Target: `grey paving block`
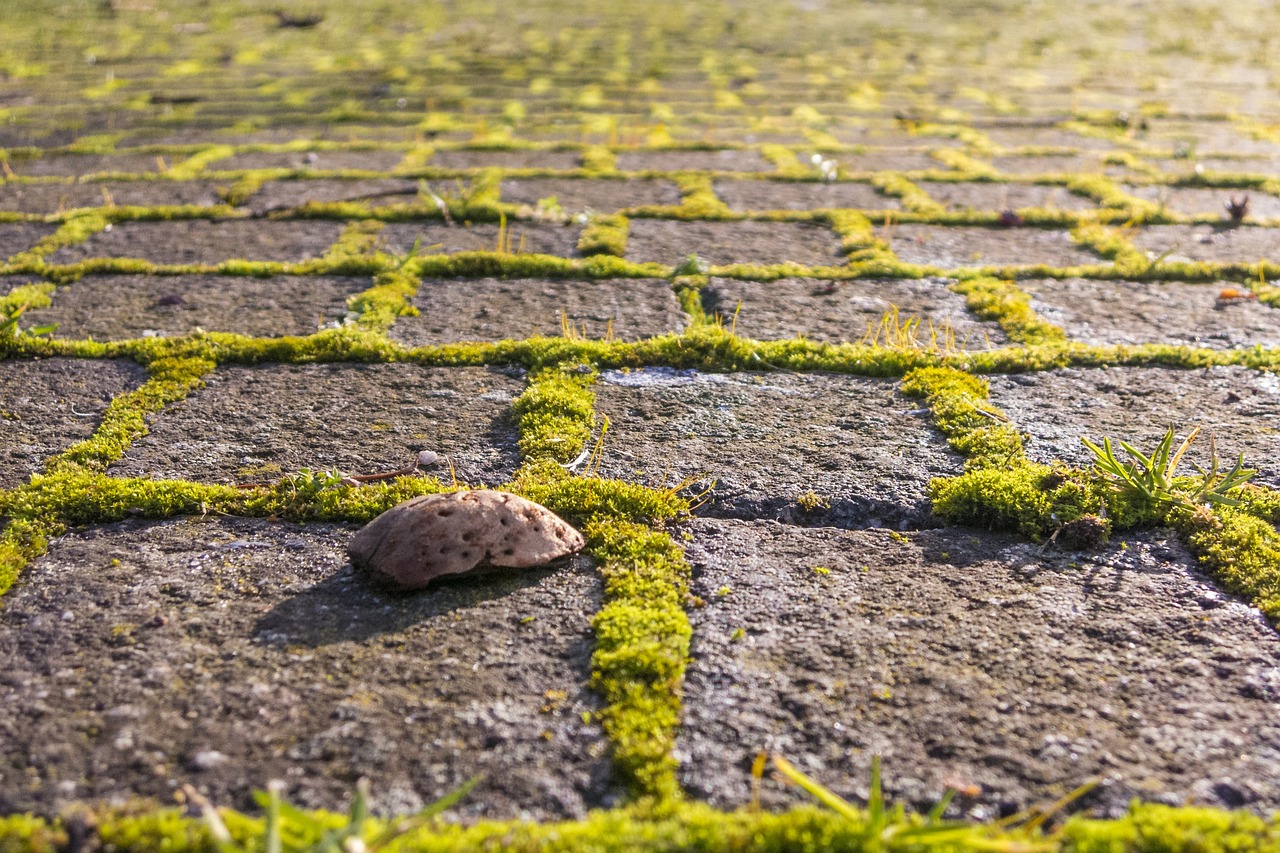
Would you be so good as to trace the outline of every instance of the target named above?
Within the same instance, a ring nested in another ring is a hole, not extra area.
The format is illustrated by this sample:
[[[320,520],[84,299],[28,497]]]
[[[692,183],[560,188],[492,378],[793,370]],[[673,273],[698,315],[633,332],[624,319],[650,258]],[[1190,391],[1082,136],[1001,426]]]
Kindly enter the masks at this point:
[[[377,171],[388,171],[395,168],[404,157],[405,151],[342,151],[321,150],[315,151],[265,152],[243,152],[210,163],[208,169],[215,171],[227,171],[261,169],[329,170],[355,169]]]
[[[309,202],[325,203],[334,202],[365,202],[375,207],[418,201],[419,183],[415,181],[396,179],[367,180],[323,179],[292,179],[267,182],[244,205],[256,213],[278,211],[301,206]]]
[[[0,183],[0,210],[48,215],[82,207],[127,206],[211,206],[223,202],[219,192],[228,188],[211,182],[196,181],[137,180],[76,183]]]
[[[1280,216],[1280,197],[1261,193],[1255,190],[1247,191],[1228,189],[1211,189],[1172,187],[1157,185],[1138,186],[1120,185],[1121,190],[1138,198],[1155,202],[1172,212],[1187,215],[1217,215],[1227,220],[1226,204],[1247,194],[1249,198],[1249,216],[1255,218],[1270,218]]]
[[[989,163],[1002,173],[1014,175],[1060,173],[1101,173],[1104,167],[1100,158],[1074,155],[1019,155],[1017,156],[1004,156],[991,158]]]
[[[910,526],[926,523],[931,515],[925,488],[930,477],[955,474],[962,464],[911,401],[898,396],[895,382],[857,377],[777,373],[705,374],[657,367],[629,372],[607,371],[596,386],[597,412],[610,420],[600,474],[667,486],[692,478],[703,488],[716,481],[703,512],[728,517],[781,518],[807,524]],[[810,491],[825,505],[804,509],[796,500]]]
[[[532,150],[441,150],[435,152],[427,164],[433,168],[461,169],[497,167],[566,170],[575,169],[581,167],[581,155],[578,151]]]
[[[634,219],[630,222],[626,254],[628,261],[651,261],[677,266],[691,254],[696,254],[705,262],[712,265],[743,264],[772,264],[790,261],[815,266],[834,266],[843,263],[836,235],[823,225],[805,222],[759,222],[753,221],[719,222]]]
[[[137,388],[146,381],[146,370],[132,362],[54,358],[42,360],[16,360],[0,362],[0,488],[13,488],[25,482],[31,474],[40,472],[48,458],[91,436],[100,422],[102,413],[114,397]]]
[[[589,210],[605,213],[611,213],[623,208],[651,205],[680,205],[681,197],[678,187],[671,181],[659,179],[595,180],[538,178],[540,179],[512,179],[501,182],[501,198],[503,202],[536,206],[541,201],[553,198],[564,212],[574,214]]]
[[[583,720],[599,703],[588,687],[592,643],[589,622],[600,601],[599,580],[583,558],[552,568],[460,579],[409,596],[375,590],[347,564],[345,549],[355,527],[327,524],[305,526],[242,519],[176,519],[162,522],[126,522],[76,531],[58,539],[8,596],[0,620],[0,641],[8,651],[0,688],[7,711],[0,723],[0,809],[53,813],[72,800],[114,801],[143,796],[169,802],[177,785],[190,782],[220,805],[252,808],[251,792],[275,777],[284,780],[287,800],[303,807],[343,810],[358,776],[371,777],[374,808],[402,814],[420,809],[478,773],[484,780],[455,812],[470,817],[578,818],[610,797],[606,751],[599,729]]]
[[[322,256],[342,233],[343,223],[319,221],[238,221],[177,220],[156,222],[124,222],[91,236],[81,243],[59,249],[46,259],[52,264],[68,264],[89,258],[116,257],[139,258],[161,264],[214,264],[227,260],[298,262]]]
[[[124,154],[102,155],[74,154],[51,154],[46,156],[28,159],[14,158],[8,161],[9,169],[18,177],[77,176],[102,172],[137,173],[158,172],[172,165],[171,158],[160,159],[156,154]]]
[[[714,191],[733,210],[806,210],[830,208],[842,208],[880,210],[896,210],[902,207],[897,199],[880,194],[869,184],[850,182],[835,183],[751,180],[722,180],[714,182]]]
[[[419,316],[398,318],[390,337],[410,346],[466,341],[492,341],[527,338],[534,335],[561,336],[568,326],[570,333],[592,339],[613,338],[631,340],[682,331],[687,321],[667,279],[635,280],[566,281],[488,278],[460,280],[425,280],[414,299]]]
[[[38,223],[27,223],[6,223],[0,224],[0,257],[8,258],[31,248],[57,230],[57,226]]]
[[[1028,456],[1045,463],[1057,458],[1082,467],[1091,465],[1094,457],[1080,442],[1082,435],[1100,444],[1103,437],[1123,439],[1148,454],[1171,425],[1183,437],[1198,425],[1204,430],[1184,459],[1187,473],[1195,473],[1188,463],[1207,465],[1209,453],[1208,432],[1214,435],[1219,456],[1229,464],[1243,452],[1247,466],[1258,469],[1255,483],[1280,486],[1280,434],[1274,425],[1280,420],[1280,381],[1274,376],[1239,367],[1215,367],[1193,371],[1156,367],[1115,367],[1107,369],[1065,369],[1029,375],[990,377],[992,404],[1009,416],[1020,429],[1032,437],[1027,446]]]
[[[1114,148],[1109,141],[1076,133],[1056,127],[1021,127],[987,128],[983,131],[991,141],[1000,146],[1012,149],[1028,147],[1039,148],[1049,147],[1077,149],[1083,151],[1105,151]]]
[[[1002,228],[929,226],[931,225],[895,225],[887,234],[891,247],[898,258],[905,262],[943,267],[1026,265],[1073,266],[1105,263],[1100,256],[1076,245],[1067,230],[1048,230],[1036,228]]]
[[[864,279],[834,282],[805,279],[786,279],[770,283],[713,278],[703,292],[704,309],[720,318],[725,326],[733,325],[738,335],[765,340],[801,336],[815,341],[833,343],[866,341],[887,344],[894,310],[899,329],[912,322],[917,323],[916,338],[925,347],[935,338],[939,348],[984,349],[1008,343],[997,324],[978,320],[966,310],[964,298],[947,289],[945,279],[906,280]]]
[[[1136,248],[1145,251],[1152,260],[1162,256],[1169,261],[1185,260],[1245,263],[1280,257],[1280,229],[1248,226],[1233,227],[1225,222],[1221,225],[1156,225],[1135,229],[1127,235]]]
[[[511,252],[537,253],[565,257],[578,257],[577,244],[582,229],[582,225],[545,222],[508,220],[504,239],[499,225],[490,223],[479,224],[411,223],[392,223],[379,232],[387,253],[403,255],[412,250],[416,241],[419,245],[418,254],[448,254],[470,251],[498,251],[503,238]]]
[[[719,150],[624,151],[617,154],[616,167],[623,171],[665,171],[698,170],[759,172],[773,172],[775,167],[757,151],[737,149]]]
[[[949,787],[978,789],[956,801],[971,818],[989,819],[1056,798],[1093,778],[1104,782],[1083,804],[1099,815],[1120,816],[1134,799],[1272,810],[1280,803],[1280,778],[1272,771],[1280,755],[1280,683],[1277,679],[1280,640],[1254,609],[1233,601],[1197,572],[1194,560],[1168,530],[1143,533],[1093,553],[1065,552],[971,531],[943,530],[907,534],[798,528],[769,522],[695,520],[687,553],[695,569],[694,593],[708,603],[690,612],[694,635],[678,752],[688,793],[722,808],[744,807],[751,799],[750,763],[760,750],[776,751],[840,795],[856,800],[865,797],[872,755],[881,755],[886,796],[924,811]],[[797,789],[766,780],[762,799],[770,809],[806,799]]]
[[[347,311],[347,298],[371,286],[371,279],[351,277],[317,277],[167,276],[163,277],[92,275],[56,290],[49,308],[27,312],[33,324],[57,323],[56,337],[114,340],[142,337],[183,335],[199,329],[265,337],[312,334],[322,327],[341,321]]]
[[[916,185],[949,211],[1000,211],[1027,208],[1042,208],[1075,211],[1094,209],[1098,206],[1093,200],[1071,193],[1066,187],[1050,185],[1010,183],[960,183],[919,181]]]
[[[1069,279],[1018,282],[1020,287],[1032,295],[1032,308],[1043,318],[1064,328],[1071,339],[1095,345],[1157,343],[1221,349],[1280,346],[1280,315],[1273,308],[1248,299],[1219,299],[1219,295],[1227,286],[1238,291],[1241,286],[1224,282],[1200,284]]]
[[[509,405],[524,388],[517,372],[482,368],[424,368],[408,364],[349,365],[315,364],[220,368],[206,380],[207,386],[156,416],[149,435],[136,442],[110,470],[110,474],[223,482],[264,482],[299,469],[325,470],[336,467],[350,474],[382,473],[406,467],[421,450],[431,450],[443,457],[439,467],[428,472],[449,481],[448,461],[452,461],[459,482],[497,485],[510,479],[518,462]]]
[[[917,171],[938,170],[947,170],[947,166],[923,150],[870,149],[859,153],[824,154],[824,157],[837,163],[842,172]]]

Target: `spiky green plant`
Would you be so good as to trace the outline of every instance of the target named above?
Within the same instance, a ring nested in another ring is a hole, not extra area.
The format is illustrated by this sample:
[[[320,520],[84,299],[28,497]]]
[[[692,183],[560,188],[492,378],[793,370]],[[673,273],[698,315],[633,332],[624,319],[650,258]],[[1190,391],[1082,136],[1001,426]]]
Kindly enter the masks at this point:
[[[1118,492],[1140,495],[1154,504],[1170,504],[1194,508],[1206,505],[1235,507],[1240,503],[1228,493],[1246,483],[1257,471],[1244,468],[1243,453],[1238,456],[1233,467],[1224,474],[1221,470],[1214,439],[1210,435],[1210,464],[1207,469],[1193,464],[1200,477],[1177,477],[1176,472],[1184,454],[1199,434],[1201,428],[1196,426],[1174,451],[1175,430],[1171,426],[1151,454],[1145,454],[1123,440],[1119,445],[1133,460],[1123,463],[1116,456],[1109,438],[1104,438],[1101,447],[1086,438],[1080,440],[1095,456],[1095,474]]]

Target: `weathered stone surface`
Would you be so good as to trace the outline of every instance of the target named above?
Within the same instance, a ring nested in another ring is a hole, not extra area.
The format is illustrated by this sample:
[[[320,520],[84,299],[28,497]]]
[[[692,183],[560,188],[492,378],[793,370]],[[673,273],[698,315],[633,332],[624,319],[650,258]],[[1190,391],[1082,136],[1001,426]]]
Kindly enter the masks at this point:
[[[1253,262],[1280,256],[1280,229],[1257,227],[1232,227],[1225,222],[1220,225],[1170,226],[1148,226],[1137,229],[1129,236],[1136,248],[1145,251],[1151,260],[1161,257],[1169,261],[1183,260],[1229,262]]]
[[[1027,265],[1071,266],[1105,263],[1101,257],[1073,243],[1069,231],[1032,228],[947,227],[924,225],[898,225],[888,232],[887,237],[895,254],[904,262],[944,267]]]
[[[310,221],[224,221],[188,220],[157,222],[124,222],[91,236],[81,243],[59,249],[47,259],[53,264],[68,264],[88,258],[109,257],[139,258],[161,264],[214,264],[228,260],[299,262],[323,255],[342,233],[343,224],[338,222]]]
[[[504,202],[534,206],[543,200],[554,198],[564,212],[574,214],[589,210],[605,213],[611,213],[623,208],[651,205],[680,205],[682,195],[673,181],[658,179],[595,180],[538,178],[505,179],[501,184],[501,198]]]
[[[902,206],[897,199],[879,193],[869,184],[845,181],[835,183],[815,182],[749,180],[719,180],[714,183],[714,192],[733,210],[806,210],[836,208],[880,210],[897,210]]]
[[[1063,186],[1013,183],[985,183],[931,182],[921,181],[916,184],[935,201],[943,205],[949,211],[1000,211],[1027,208],[1042,208],[1072,211],[1079,211],[1097,208],[1096,202],[1073,193]]]
[[[1173,212],[1188,215],[1217,215],[1226,221],[1227,217],[1225,206],[1232,198],[1238,198],[1249,195],[1249,216],[1253,218],[1269,218],[1280,216],[1280,198],[1254,190],[1210,189],[1159,186],[1139,186],[1121,185],[1122,190],[1141,199],[1157,202]]]
[[[627,260],[657,262],[677,266],[691,254],[697,254],[704,262],[714,265],[742,263],[769,264],[789,261],[816,266],[831,266],[843,263],[835,233],[818,224],[799,222],[709,222],[636,219],[630,222],[626,253]]]
[[[406,255],[418,243],[418,254],[447,254],[470,251],[500,251],[546,254],[563,257],[578,257],[577,244],[583,226],[575,224],[566,225],[545,222],[509,221],[504,235],[499,224],[494,224],[394,223],[384,228],[379,235],[386,251],[393,254]]]
[[[359,531],[347,549],[355,565],[407,589],[421,589],[440,577],[465,573],[481,565],[521,568],[537,567],[580,550],[585,545],[582,535],[545,507],[510,493],[487,490],[473,490],[415,497],[383,513]]]
[[[620,152],[616,159],[617,168],[622,171],[674,171],[695,169],[725,171],[770,172],[774,167],[756,151],[727,149],[723,150],[649,151]]]

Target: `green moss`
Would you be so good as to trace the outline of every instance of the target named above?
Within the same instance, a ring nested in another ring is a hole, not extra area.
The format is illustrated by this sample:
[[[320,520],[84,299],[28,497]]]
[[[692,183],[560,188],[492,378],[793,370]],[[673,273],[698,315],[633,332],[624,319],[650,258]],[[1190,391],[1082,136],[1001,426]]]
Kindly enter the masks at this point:
[[[523,458],[528,461],[552,460],[567,464],[580,454],[591,436],[594,426],[594,394],[589,390],[597,374],[588,368],[582,373],[575,367],[564,367],[540,371],[529,378],[529,386],[512,405],[519,431],[519,447]]]
[[[1001,179],[1000,172],[991,164],[978,160],[964,152],[949,148],[942,148],[930,152],[931,156],[958,173],[966,180],[974,180],[978,181],[996,179]]]
[[[19,267],[25,264],[41,265],[44,258],[61,248],[79,243],[110,226],[113,221],[106,215],[96,211],[84,211],[69,215],[56,232],[43,239],[28,251],[18,254],[11,260],[11,264]]]
[[[356,321],[361,328],[377,332],[385,332],[400,316],[416,316],[418,312],[411,302],[421,284],[416,276],[404,271],[390,271],[380,273],[375,277],[371,288],[349,297],[347,308],[358,315]]]
[[[945,207],[935,201],[926,193],[900,173],[882,172],[871,175],[870,183],[886,195],[899,199],[906,210],[924,216],[933,217],[945,213]]]
[[[1141,276],[1149,272],[1154,264],[1129,241],[1123,231],[1107,228],[1099,224],[1090,222],[1081,222],[1072,232],[1072,236],[1075,241],[1097,252],[1104,257],[1114,261],[1118,273],[1124,275]]]
[[[608,255],[621,258],[625,255],[629,226],[628,218],[620,215],[598,214],[590,217],[578,240],[578,253],[584,256],[599,255]]]
[[[812,174],[813,170],[801,163],[792,149],[786,146],[778,144],[765,144],[760,147],[760,154],[774,166],[778,176],[787,177],[805,177]]]
[[[1227,507],[1219,507],[1213,513],[1179,510],[1174,512],[1172,519],[1207,572],[1228,590],[1243,597],[1260,610],[1276,625],[1280,625],[1280,535],[1272,524],[1247,512]]]
[[[1120,851],[1150,851],[1154,853],[1241,853],[1245,851],[1280,851],[1280,820],[1263,818],[1245,811],[1227,811],[1189,806],[1175,807],[1157,804],[1134,803],[1125,817],[1106,821],[1075,817],[1068,821],[1061,831],[1061,849],[1067,853],[1116,853]]]
[[[32,815],[15,814],[0,817],[0,853],[54,853],[66,849],[68,837],[64,830]]]
[[[1064,330],[1040,318],[1031,307],[1030,297],[1011,281],[985,277],[957,281],[949,286],[951,290],[965,296],[967,307],[980,318],[996,321],[1011,341],[1026,345],[1054,344],[1063,342],[1067,339]]]
[[[616,160],[616,154],[609,148],[602,145],[592,145],[584,149],[582,153],[582,168],[591,173],[611,173],[617,171]]]
[[[705,174],[682,172],[672,176],[682,193],[682,204],[680,210],[681,217],[694,219],[703,218],[721,218],[731,213],[729,209],[715,194],[711,177]]]
[[[174,164],[167,172],[168,177],[181,180],[188,180],[201,176],[210,164],[233,156],[236,152],[235,147],[224,145],[215,145],[204,149],[182,161]]]

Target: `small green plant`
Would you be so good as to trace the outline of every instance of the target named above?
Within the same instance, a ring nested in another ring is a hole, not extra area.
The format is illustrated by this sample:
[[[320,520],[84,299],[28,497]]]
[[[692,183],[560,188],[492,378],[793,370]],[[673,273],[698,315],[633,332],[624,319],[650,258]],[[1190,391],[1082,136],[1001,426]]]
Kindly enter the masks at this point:
[[[19,318],[29,306],[25,303],[12,308],[0,314],[0,338],[6,337],[15,338],[22,336],[35,337],[50,335],[58,328],[59,324],[55,323],[41,325],[23,329],[19,325]]]
[[[1239,506],[1239,501],[1229,495],[1229,491],[1246,483],[1257,472],[1244,468],[1242,452],[1229,472],[1221,473],[1214,438],[1210,435],[1210,464],[1208,469],[1193,465],[1201,476],[1190,478],[1176,478],[1176,472],[1183,456],[1200,432],[1199,426],[1193,430],[1174,451],[1175,432],[1171,426],[1150,455],[1144,454],[1125,441],[1120,441],[1120,447],[1132,458],[1132,462],[1121,462],[1115,455],[1110,439],[1105,437],[1101,447],[1084,437],[1081,442],[1096,456],[1094,471],[1098,477],[1118,492],[1141,496],[1154,504],[1171,504],[1194,509],[1207,504],[1213,506]]]
[[[695,253],[690,253],[674,270],[674,276],[704,275],[708,272],[709,268],[708,264]]]

